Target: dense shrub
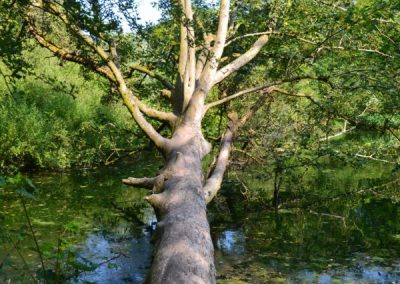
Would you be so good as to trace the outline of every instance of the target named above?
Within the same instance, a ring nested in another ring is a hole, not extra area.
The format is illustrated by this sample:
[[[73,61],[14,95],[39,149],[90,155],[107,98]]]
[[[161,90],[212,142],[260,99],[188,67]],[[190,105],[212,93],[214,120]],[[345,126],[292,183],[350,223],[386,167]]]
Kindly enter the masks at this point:
[[[123,153],[131,151],[145,142],[137,134],[142,135],[129,117],[128,113],[121,103],[113,101],[105,103],[102,99],[109,92],[107,84],[92,74],[83,76],[83,72],[76,66],[72,64],[65,64],[61,67],[56,59],[52,58],[45,62],[35,61],[35,57],[30,60],[34,66],[32,73],[24,78],[16,81],[10,95],[10,89],[0,82],[0,171],[9,172],[23,168],[27,169],[38,168],[56,168],[61,169],[75,166],[88,167],[104,162],[112,155],[112,159]],[[36,50],[40,54],[43,50]]]

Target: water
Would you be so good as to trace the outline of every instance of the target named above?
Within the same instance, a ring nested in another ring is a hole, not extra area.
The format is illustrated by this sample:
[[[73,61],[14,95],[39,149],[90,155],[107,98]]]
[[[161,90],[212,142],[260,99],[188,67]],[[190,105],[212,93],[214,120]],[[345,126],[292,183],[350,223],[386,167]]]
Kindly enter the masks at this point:
[[[282,206],[278,212],[244,200],[238,184],[228,181],[218,202],[211,205],[209,214],[219,283],[400,283],[400,209],[398,195],[399,182],[393,182],[383,190],[378,186],[397,177],[392,175],[371,176],[371,168],[353,170],[358,172],[357,176],[347,168],[345,176],[341,170],[336,171],[337,176],[329,170],[329,179],[322,172],[313,173],[315,182],[304,181],[287,194],[283,191]],[[39,173],[30,175],[40,191],[36,193],[37,200],[26,201],[26,207],[43,255],[47,278],[55,281],[73,283],[141,283],[150,267],[152,250],[151,237],[155,219],[151,209],[142,199],[148,192],[123,186],[119,180],[128,176],[149,176],[159,166],[146,157],[139,157],[134,161],[96,170],[64,173]],[[0,283],[33,283],[32,276],[43,275],[38,254],[24,215],[21,201],[12,190],[0,189]],[[346,185],[347,193],[334,188]],[[305,184],[310,189],[306,192],[299,187]],[[317,184],[320,191],[316,195],[313,187]],[[389,172],[376,168],[375,173]],[[335,192],[331,197],[326,191]],[[252,176],[246,182],[251,185]],[[365,176],[359,171],[366,171]],[[370,187],[376,194],[371,194]]]
[[[400,186],[398,170],[377,164],[370,164],[359,168],[319,169],[300,179],[294,179],[295,183],[287,182],[287,188],[282,192],[281,207],[277,212],[272,209],[259,208],[258,204],[244,201],[242,194],[232,194],[235,190],[240,191],[243,182],[256,188],[258,173],[254,173],[240,182],[231,181],[223,190],[226,199],[213,208],[216,212],[211,212],[210,216],[216,249],[216,264],[220,283],[400,283]]]
[[[354,210],[343,219],[304,210],[286,211],[282,213],[253,213],[248,215],[247,220],[236,225],[234,221],[226,221],[226,226],[214,227],[214,236],[217,249],[216,256],[219,278],[222,284],[224,279],[240,281],[247,283],[400,283],[400,263],[399,218],[400,210],[398,205],[393,204],[388,199],[379,201],[371,201]],[[382,214],[379,210],[389,210]]]

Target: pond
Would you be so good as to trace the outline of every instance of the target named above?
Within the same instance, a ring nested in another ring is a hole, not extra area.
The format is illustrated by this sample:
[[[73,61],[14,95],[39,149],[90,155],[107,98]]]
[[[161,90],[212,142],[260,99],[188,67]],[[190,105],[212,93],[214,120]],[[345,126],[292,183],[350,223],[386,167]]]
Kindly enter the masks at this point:
[[[298,184],[286,182],[292,189],[289,193],[282,192],[282,205],[279,211],[248,201],[241,192],[241,185],[230,174],[217,201],[210,206],[209,213],[219,283],[400,283],[400,209],[398,173],[391,167],[373,165],[359,169],[318,170]],[[152,250],[151,236],[156,224],[152,209],[143,201],[146,191],[127,187],[121,184],[121,179],[130,176],[149,176],[159,165],[145,154],[129,162],[121,162],[116,166],[91,170],[60,173],[44,172],[29,174],[38,189],[35,200],[26,200],[18,196],[10,189],[0,189],[0,283],[32,283],[35,277],[46,278],[49,283],[141,283],[150,267]],[[252,184],[253,175],[245,182]],[[336,192],[332,196],[326,192]]]

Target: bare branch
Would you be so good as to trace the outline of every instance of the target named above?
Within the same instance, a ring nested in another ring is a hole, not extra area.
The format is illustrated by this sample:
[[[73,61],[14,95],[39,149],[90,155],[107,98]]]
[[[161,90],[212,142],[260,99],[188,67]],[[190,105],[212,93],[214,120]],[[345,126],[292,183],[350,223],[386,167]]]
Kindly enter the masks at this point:
[[[389,132],[400,142],[400,137],[395,133],[393,129],[389,128],[388,127]]]
[[[188,58],[188,50],[189,46],[187,38],[188,36],[187,34],[188,32],[185,24],[187,21],[185,13],[186,0],[180,0],[180,4],[182,9],[183,14],[181,19],[180,30],[180,47],[179,58],[178,69],[178,73],[180,77],[180,81],[182,84],[184,80],[184,76]]]
[[[130,178],[123,179],[122,182],[127,185],[136,187],[140,187],[150,189],[152,189],[157,179],[157,177],[153,177],[149,178],[148,177],[138,178],[128,177]]]
[[[205,113],[211,108],[228,102],[239,97],[252,93],[266,89],[273,86],[277,86],[282,84],[285,83],[303,80],[309,79],[314,80],[318,80],[326,82],[328,81],[328,78],[324,77],[304,76],[298,76],[300,77],[296,77],[280,80],[263,85],[247,89],[234,94],[223,98],[219,100],[212,102],[206,105],[204,109],[204,113]]]
[[[319,46],[321,46],[315,50],[318,52],[324,49],[334,49],[353,50],[350,48],[348,48],[340,46],[323,46],[332,36],[337,34],[337,32],[334,33],[322,41],[318,42],[313,41],[309,39],[299,36],[299,34],[295,33],[291,33],[276,31],[271,31],[273,30],[270,31],[251,33],[236,37],[227,42],[225,46],[227,46],[241,39],[251,37],[263,35],[270,35],[285,36],[297,39],[297,40],[314,45]],[[389,55],[383,53],[372,49],[356,48],[355,50],[367,52],[374,52],[388,57]]]
[[[368,159],[385,163],[393,164],[398,165],[399,163],[395,161],[387,160],[379,158],[374,157],[373,154],[367,155],[362,154],[358,153],[354,154],[350,152],[343,152],[336,150],[334,152],[341,155],[353,156],[358,158],[367,159]]]
[[[251,33],[239,36],[232,39],[228,41],[225,45],[225,47],[230,46],[228,45],[232,44],[232,43],[245,38],[257,36],[268,35],[276,34],[278,35],[282,35],[282,33],[273,31],[267,31],[265,32],[261,32]]]
[[[168,122],[172,125],[176,120],[177,116],[174,113],[170,112],[165,112],[154,109],[148,106],[135,96],[133,96],[135,103],[143,113],[147,116],[160,121],[164,121]]]
[[[319,140],[319,142],[325,142],[330,140],[341,136],[352,131],[353,130],[357,128],[355,127],[350,127],[352,128],[344,129],[341,131],[337,133],[330,136],[325,137]]]
[[[216,162],[215,167],[212,171],[203,188],[204,193],[207,204],[212,200],[217,193],[220,188],[222,182],[223,176],[225,172],[229,162],[229,158],[232,147],[235,132],[237,131],[237,114],[236,117],[232,116],[230,118],[230,122],[221,142],[220,150]]]
[[[191,0],[185,0],[185,13],[187,21],[187,31],[188,53],[188,59],[184,77],[184,96],[185,104],[186,106],[195,88],[196,64],[196,48],[195,37],[193,17],[193,13],[191,4]]]
[[[112,58],[112,59],[118,68],[120,68],[119,59],[117,51],[117,47],[116,44],[115,39],[110,39],[109,41],[110,51]]]
[[[33,21],[30,18],[29,25],[29,30],[39,44],[50,51],[55,55],[65,60],[81,64],[108,79],[111,81],[115,82],[115,78],[113,74],[110,69],[106,66],[98,64],[89,58],[78,55],[78,52],[71,51],[66,48],[62,48],[58,46],[54,43],[47,39],[46,39],[44,35],[40,33],[34,25]]]
[[[217,63],[220,59],[222,55],[225,45],[227,34],[229,19],[230,1],[228,0],[222,0],[221,2],[219,14],[219,22],[218,29],[214,45],[212,52],[213,60],[212,60],[215,65],[213,68],[217,69]]]
[[[260,51],[266,44],[270,38],[268,34],[259,37],[257,41],[254,43],[252,47],[238,58],[233,61],[219,70],[214,78],[213,84],[217,84],[234,72],[238,70],[243,66],[252,60]]]
[[[167,79],[151,70],[143,66],[138,65],[134,64],[131,64],[127,66],[132,70],[138,71],[158,80],[164,87],[171,91],[174,89],[173,85]]]
[[[296,97],[305,98],[309,100],[314,104],[321,108],[322,109],[326,109],[319,103],[321,102],[316,101],[312,96],[301,93],[295,94],[296,93],[291,93],[283,89],[277,88],[274,89],[274,90],[279,93],[288,96]]]
[[[170,90],[164,89],[160,91],[160,95],[163,97],[168,98],[166,99],[171,99],[172,93]]]
[[[341,45],[333,46],[325,46],[323,45],[330,37],[327,38],[321,42],[317,42],[303,38],[296,36],[298,35],[292,34],[285,34],[292,37],[294,37],[304,42],[314,45],[319,46],[315,51],[319,52],[325,49],[326,50],[336,50],[353,51],[357,51],[369,53],[373,53],[378,54],[385,57],[394,58],[394,56],[375,49],[362,47],[356,47],[350,46],[352,47],[346,47]],[[338,33],[336,31],[333,35]]]
[[[177,76],[175,92],[172,97],[172,101],[175,113],[182,113],[186,108],[190,100],[195,88],[196,56],[195,36],[193,24],[193,12],[190,0],[180,0],[180,5],[182,10],[182,14],[180,26],[180,50],[178,68],[178,74]]]
[[[205,113],[211,108],[228,102],[232,100],[242,96],[248,94],[263,90],[264,89],[271,86],[277,85],[282,83],[284,82],[277,82],[271,83],[264,85],[247,89],[234,94],[223,98],[219,100],[212,102],[206,105],[204,109],[204,113]]]
[[[320,51],[324,49],[333,50],[339,50],[352,51],[352,50],[364,52],[369,53],[374,53],[385,57],[394,58],[394,56],[387,54],[378,50],[365,48],[361,48],[357,47],[353,49],[354,48],[348,48],[341,46],[334,46],[332,47],[324,46],[317,49]]]
[[[237,131],[247,123],[259,109],[263,106],[275,88],[271,87],[266,89],[256,102],[242,117],[239,121],[236,114],[230,116],[230,121],[227,129],[223,137],[221,142],[220,151],[216,162],[215,167],[212,171],[203,188],[204,195],[207,203],[209,203],[217,193],[221,186],[224,174],[229,163],[229,158],[232,147],[233,141]]]
[[[397,162],[393,161],[386,160],[374,157],[373,156],[372,154],[368,156],[369,155],[365,155],[357,153],[354,156],[361,158],[374,160],[376,161],[392,164],[398,164]]]
[[[149,139],[153,141],[158,148],[162,150],[166,150],[169,140],[160,135],[148,121],[144,118],[142,113],[137,103],[139,101],[138,98],[133,95],[131,91],[127,89],[125,85],[121,85],[119,89],[120,89],[120,93],[124,103],[127,107],[135,121],[144,132]]]
[[[205,94],[211,89],[214,84],[214,78],[217,71],[218,65],[223,53],[224,48],[227,34],[229,20],[230,0],[222,0],[220,5],[219,16],[219,23],[217,33],[214,41],[214,45],[212,49],[208,60],[206,65],[203,70],[199,78],[199,86],[203,89]]]

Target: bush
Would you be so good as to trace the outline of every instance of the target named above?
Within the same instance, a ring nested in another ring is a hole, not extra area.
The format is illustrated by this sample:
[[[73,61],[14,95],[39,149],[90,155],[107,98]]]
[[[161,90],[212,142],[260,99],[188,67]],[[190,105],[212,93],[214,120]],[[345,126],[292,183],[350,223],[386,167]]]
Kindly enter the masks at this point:
[[[80,70],[75,64],[65,64],[61,68],[54,58],[45,63],[34,61],[35,56],[32,60],[34,64],[34,68],[31,74],[16,82],[12,94],[7,94],[8,89],[0,85],[0,172],[13,172],[19,169],[46,168],[62,169],[72,167],[90,167],[105,161],[113,152],[118,153],[134,149],[144,141],[135,134],[138,130],[123,105],[115,102],[105,103],[100,99],[108,93],[108,87],[103,80],[94,75],[86,75],[84,79]]]

